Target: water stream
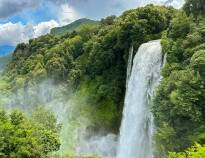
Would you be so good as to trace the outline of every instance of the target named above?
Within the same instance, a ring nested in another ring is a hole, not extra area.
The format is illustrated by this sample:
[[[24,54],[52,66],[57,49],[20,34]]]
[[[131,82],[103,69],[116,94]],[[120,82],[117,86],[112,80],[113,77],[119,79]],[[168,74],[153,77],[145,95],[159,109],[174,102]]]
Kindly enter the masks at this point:
[[[124,109],[122,123],[120,131],[119,145],[117,154],[117,158],[154,158],[153,154],[152,139],[154,129],[153,120],[152,114],[150,110],[150,106],[155,87],[157,86],[160,80],[160,71],[163,64],[162,57],[162,53],[161,49],[160,40],[152,41],[141,45],[137,53],[134,58],[133,64],[130,77],[128,79],[128,83],[126,93]]]

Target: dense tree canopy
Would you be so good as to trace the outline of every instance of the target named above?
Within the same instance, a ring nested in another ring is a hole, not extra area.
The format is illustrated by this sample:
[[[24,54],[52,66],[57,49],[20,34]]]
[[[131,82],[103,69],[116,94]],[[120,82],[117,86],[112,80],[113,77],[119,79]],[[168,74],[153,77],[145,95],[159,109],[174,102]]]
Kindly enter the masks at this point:
[[[200,145],[201,144],[195,144],[195,145],[184,152],[177,153],[175,152],[169,153],[168,158],[201,158],[205,157],[205,147]]]
[[[205,15],[205,1],[203,0],[186,0],[186,2],[184,6],[184,9],[187,13],[189,15],[191,14],[196,17],[200,15]]]
[[[199,22],[195,23],[195,20],[190,17],[182,11],[177,13],[172,20],[169,27],[165,32],[162,39],[163,53],[165,53],[167,58],[167,62],[162,71],[163,79],[158,89],[154,102],[153,111],[158,129],[156,133],[156,141],[158,149],[161,153],[169,151],[181,151],[191,146],[195,142],[205,144],[205,125],[204,127],[205,115],[204,101],[205,95],[205,81],[204,77],[205,63],[204,65],[205,55],[204,48],[205,38],[204,34],[205,28],[205,22],[203,17]],[[178,157],[171,154],[170,158]],[[186,3],[192,2],[190,1]]]
[[[4,110],[0,110],[0,157],[5,158],[41,158],[45,157],[50,153],[58,150],[60,146],[58,131],[57,130],[53,130],[51,129],[53,128],[57,129],[55,120],[52,120],[48,118],[54,117],[53,116],[53,115],[46,112],[47,111],[41,111],[43,112],[36,111],[35,115],[38,115],[38,120],[35,119],[29,119],[22,113],[17,111],[13,111],[11,114],[7,114]],[[47,120],[49,119],[49,123],[53,127],[51,128],[50,129],[48,124],[48,126],[43,125],[43,126],[37,121],[42,117],[46,117]],[[36,118],[36,116],[33,117]]]

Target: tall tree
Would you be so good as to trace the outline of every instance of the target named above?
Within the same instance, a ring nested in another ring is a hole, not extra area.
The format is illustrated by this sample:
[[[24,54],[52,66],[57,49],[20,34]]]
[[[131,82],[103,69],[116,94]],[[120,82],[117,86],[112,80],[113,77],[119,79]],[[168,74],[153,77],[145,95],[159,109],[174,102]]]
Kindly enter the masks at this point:
[[[200,15],[205,15],[205,1],[203,0],[186,0],[186,2],[183,8],[184,8],[184,9],[188,15],[192,14],[194,17],[198,17]]]

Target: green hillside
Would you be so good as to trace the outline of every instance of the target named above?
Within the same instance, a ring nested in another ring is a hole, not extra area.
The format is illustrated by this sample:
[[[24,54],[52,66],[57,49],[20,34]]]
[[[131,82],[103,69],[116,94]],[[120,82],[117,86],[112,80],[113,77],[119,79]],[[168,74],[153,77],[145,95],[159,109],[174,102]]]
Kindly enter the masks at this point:
[[[48,78],[54,80],[58,83],[66,83],[76,94],[80,94],[84,92],[84,96],[86,96],[86,105],[93,108],[92,109],[95,115],[93,113],[93,127],[100,128],[117,132],[120,124],[125,92],[126,72],[128,53],[130,46],[134,45],[136,51],[142,43],[160,38],[162,33],[168,26],[174,10],[169,8],[151,5],[149,6],[128,11],[119,17],[111,16],[104,19],[101,22],[98,27],[88,27],[81,29],[77,32],[63,35],[61,37],[50,34],[43,36],[39,38],[30,40],[28,44],[19,44],[14,52],[12,61],[9,65],[7,74],[16,89],[19,85],[23,86],[30,81],[38,83]],[[21,81],[21,84],[15,84]]]
[[[97,21],[92,20],[84,18],[82,19],[80,19],[73,22],[72,23],[62,27],[53,28],[51,31],[51,34],[55,34],[58,35],[66,33],[69,33],[73,31],[77,31],[81,29],[84,26],[94,26],[100,23]]]

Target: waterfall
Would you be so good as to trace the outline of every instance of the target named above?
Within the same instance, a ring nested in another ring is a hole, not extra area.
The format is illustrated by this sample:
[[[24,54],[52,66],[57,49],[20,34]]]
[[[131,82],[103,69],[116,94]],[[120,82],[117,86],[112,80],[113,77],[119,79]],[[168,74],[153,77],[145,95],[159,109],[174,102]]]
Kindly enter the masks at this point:
[[[129,79],[127,88],[126,93],[123,115],[122,123],[120,131],[119,145],[118,147],[117,158],[154,158],[153,153],[152,143],[153,127],[153,119],[152,114],[150,110],[150,105],[154,90],[154,89],[158,84],[160,80],[160,71],[163,64],[162,61],[162,53],[161,49],[160,40],[155,40],[157,41],[152,41],[141,45],[137,53],[134,58],[131,75]]]
[[[126,89],[127,89],[130,77],[132,68],[132,64],[133,56],[134,49],[132,45],[129,51],[129,54],[127,68],[127,74],[126,85]]]

